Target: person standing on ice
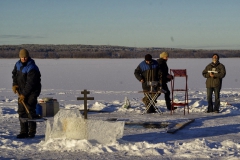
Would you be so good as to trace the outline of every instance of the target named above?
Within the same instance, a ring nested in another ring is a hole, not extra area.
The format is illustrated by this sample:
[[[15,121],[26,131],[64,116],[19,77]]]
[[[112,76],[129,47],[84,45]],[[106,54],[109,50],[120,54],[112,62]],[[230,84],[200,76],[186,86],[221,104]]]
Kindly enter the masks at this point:
[[[173,77],[170,73],[169,75],[169,69],[167,64],[168,56],[169,58],[169,53],[167,52],[163,52],[161,53],[160,54],[160,59],[157,59],[157,61],[162,72],[162,89],[166,91],[164,94],[165,102],[168,110],[171,110],[171,104],[170,93],[167,83],[173,79]]]
[[[159,70],[159,66],[156,60],[153,60],[151,55],[150,54],[146,54],[148,55],[145,55],[145,60],[140,63],[137,67],[134,72],[134,74],[137,80],[142,83],[142,87],[143,91],[150,91],[150,86],[148,85],[147,84],[148,81],[159,81],[159,75],[160,71]],[[146,96],[142,99],[142,100],[145,105],[147,106],[150,102]],[[156,112],[153,106],[152,106],[148,109],[147,113],[154,113]]]
[[[12,72],[12,74],[13,84],[12,89],[15,94],[17,93],[19,94],[18,103],[18,111],[20,123],[20,134],[17,135],[17,138],[31,138],[35,137],[36,131],[36,122],[23,122],[22,123],[21,118],[27,118],[29,117],[27,112],[23,104],[24,103],[27,107],[31,116],[32,117],[36,117],[36,110],[37,98],[40,94],[41,90],[41,74],[37,65],[36,65],[34,60],[29,56],[29,52],[25,49],[21,49],[19,53],[20,60],[17,61]]]
[[[213,112],[218,113],[219,113],[220,101],[220,92],[222,85],[222,79],[225,77],[226,73],[225,66],[221,63],[219,61],[219,55],[217,54],[213,54],[212,59],[212,63],[208,64],[203,71],[202,74],[206,79],[207,96],[208,106],[207,113]],[[212,97],[214,91],[215,99],[215,103],[213,108],[213,104]]]

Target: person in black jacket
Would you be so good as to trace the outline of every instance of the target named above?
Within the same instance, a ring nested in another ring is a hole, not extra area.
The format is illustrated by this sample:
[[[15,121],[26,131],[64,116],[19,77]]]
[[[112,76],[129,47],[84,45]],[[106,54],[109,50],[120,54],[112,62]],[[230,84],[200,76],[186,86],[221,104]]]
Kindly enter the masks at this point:
[[[26,105],[30,113],[31,117],[37,117],[36,112],[37,98],[40,94],[41,90],[41,75],[38,66],[36,65],[34,60],[29,56],[29,52],[25,49],[21,49],[19,53],[20,60],[17,61],[12,72],[12,74],[13,84],[12,89],[15,94],[17,93],[19,94],[18,103],[18,111],[20,123],[20,134],[17,135],[17,138],[27,138],[27,137],[31,138],[35,137],[36,131],[36,122],[23,122],[22,123],[21,118],[27,118],[29,117],[24,106],[22,102]]]
[[[159,81],[159,76],[160,72],[158,64],[156,60],[153,60],[151,55],[150,54],[146,54],[148,55],[145,55],[145,60],[140,63],[137,67],[134,72],[134,74],[137,80],[142,83],[142,87],[143,91],[150,91],[150,86],[146,84],[148,83],[146,82],[153,81]],[[147,97],[145,96],[142,101],[146,106],[150,103]],[[148,109],[147,113],[154,113],[155,111],[154,107],[152,106]]]
[[[169,53],[167,52],[162,52],[160,55],[160,59],[157,59],[157,61],[162,72],[162,89],[166,91],[164,94],[165,102],[168,110],[171,110],[171,104],[170,93],[167,83],[173,79],[173,76],[169,74],[169,70],[168,67],[167,62],[169,55]],[[174,109],[176,109],[175,107]]]

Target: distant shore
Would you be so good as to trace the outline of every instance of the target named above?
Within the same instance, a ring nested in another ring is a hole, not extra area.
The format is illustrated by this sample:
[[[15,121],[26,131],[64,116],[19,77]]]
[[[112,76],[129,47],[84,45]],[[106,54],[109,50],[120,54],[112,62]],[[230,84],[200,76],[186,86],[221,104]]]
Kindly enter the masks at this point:
[[[240,58],[240,50],[214,50],[192,49],[166,48],[159,48],[155,47],[147,48],[127,47],[123,46],[96,45],[50,45],[28,44],[21,45],[0,45],[0,58],[14,58],[18,57],[18,53],[20,49],[24,48],[29,51],[32,58],[50,59],[67,58],[142,58],[146,54],[151,54],[154,58],[158,58],[160,53],[164,51],[168,51],[171,58],[211,58],[214,53],[219,54],[221,58]]]

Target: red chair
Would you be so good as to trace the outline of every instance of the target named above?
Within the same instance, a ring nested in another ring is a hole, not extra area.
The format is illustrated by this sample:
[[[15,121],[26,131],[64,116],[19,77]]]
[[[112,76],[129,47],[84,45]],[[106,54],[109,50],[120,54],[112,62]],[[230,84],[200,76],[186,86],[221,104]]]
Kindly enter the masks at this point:
[[[183,106],[184,108],[184,116],[185,114],[185,108],[187,105],[188,115],[189,113],[188,93],[188,87],[187,83],[188,77],[186,69],[170,69],[170,73],[173,77],[172,81],[171,82],[171,93],[172,97],[171,114],[172,114],[174,110],[174,106],[175,107]],[[185,78],[186,82],[185,80],[185,87],[180,89],[175,89],[175,83],[176,77],[180,77]],[[184,101],[182,102],[178,102],[174,101],[174,97],[175,97],[177,93],[175,92],[184,92],[185,96]]]

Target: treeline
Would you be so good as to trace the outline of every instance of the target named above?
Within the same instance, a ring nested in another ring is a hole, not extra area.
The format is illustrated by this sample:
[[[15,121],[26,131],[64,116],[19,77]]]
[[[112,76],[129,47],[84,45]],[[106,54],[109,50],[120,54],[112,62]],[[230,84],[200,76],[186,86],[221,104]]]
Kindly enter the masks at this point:
[[[151,54],[154,58],[158,58],[160,53],[164,51],[169,52],[171,58],[211,58],[212,54],[216,53],[220,55],[220,57],[225,58],[240,57],[240,50],[198,50],[188,49],[166,48],[158,48],[154,47],[150,48],[143,48],[129,47],[119,46],[97,45],[46,45],[28,44],[23,45],[0,45],[0,58],[18,58],[18,54],[20,49],[24,48],[28,50],[32,58],[53,58],[51,59],[58,58],[143,58],[147,54]]]

